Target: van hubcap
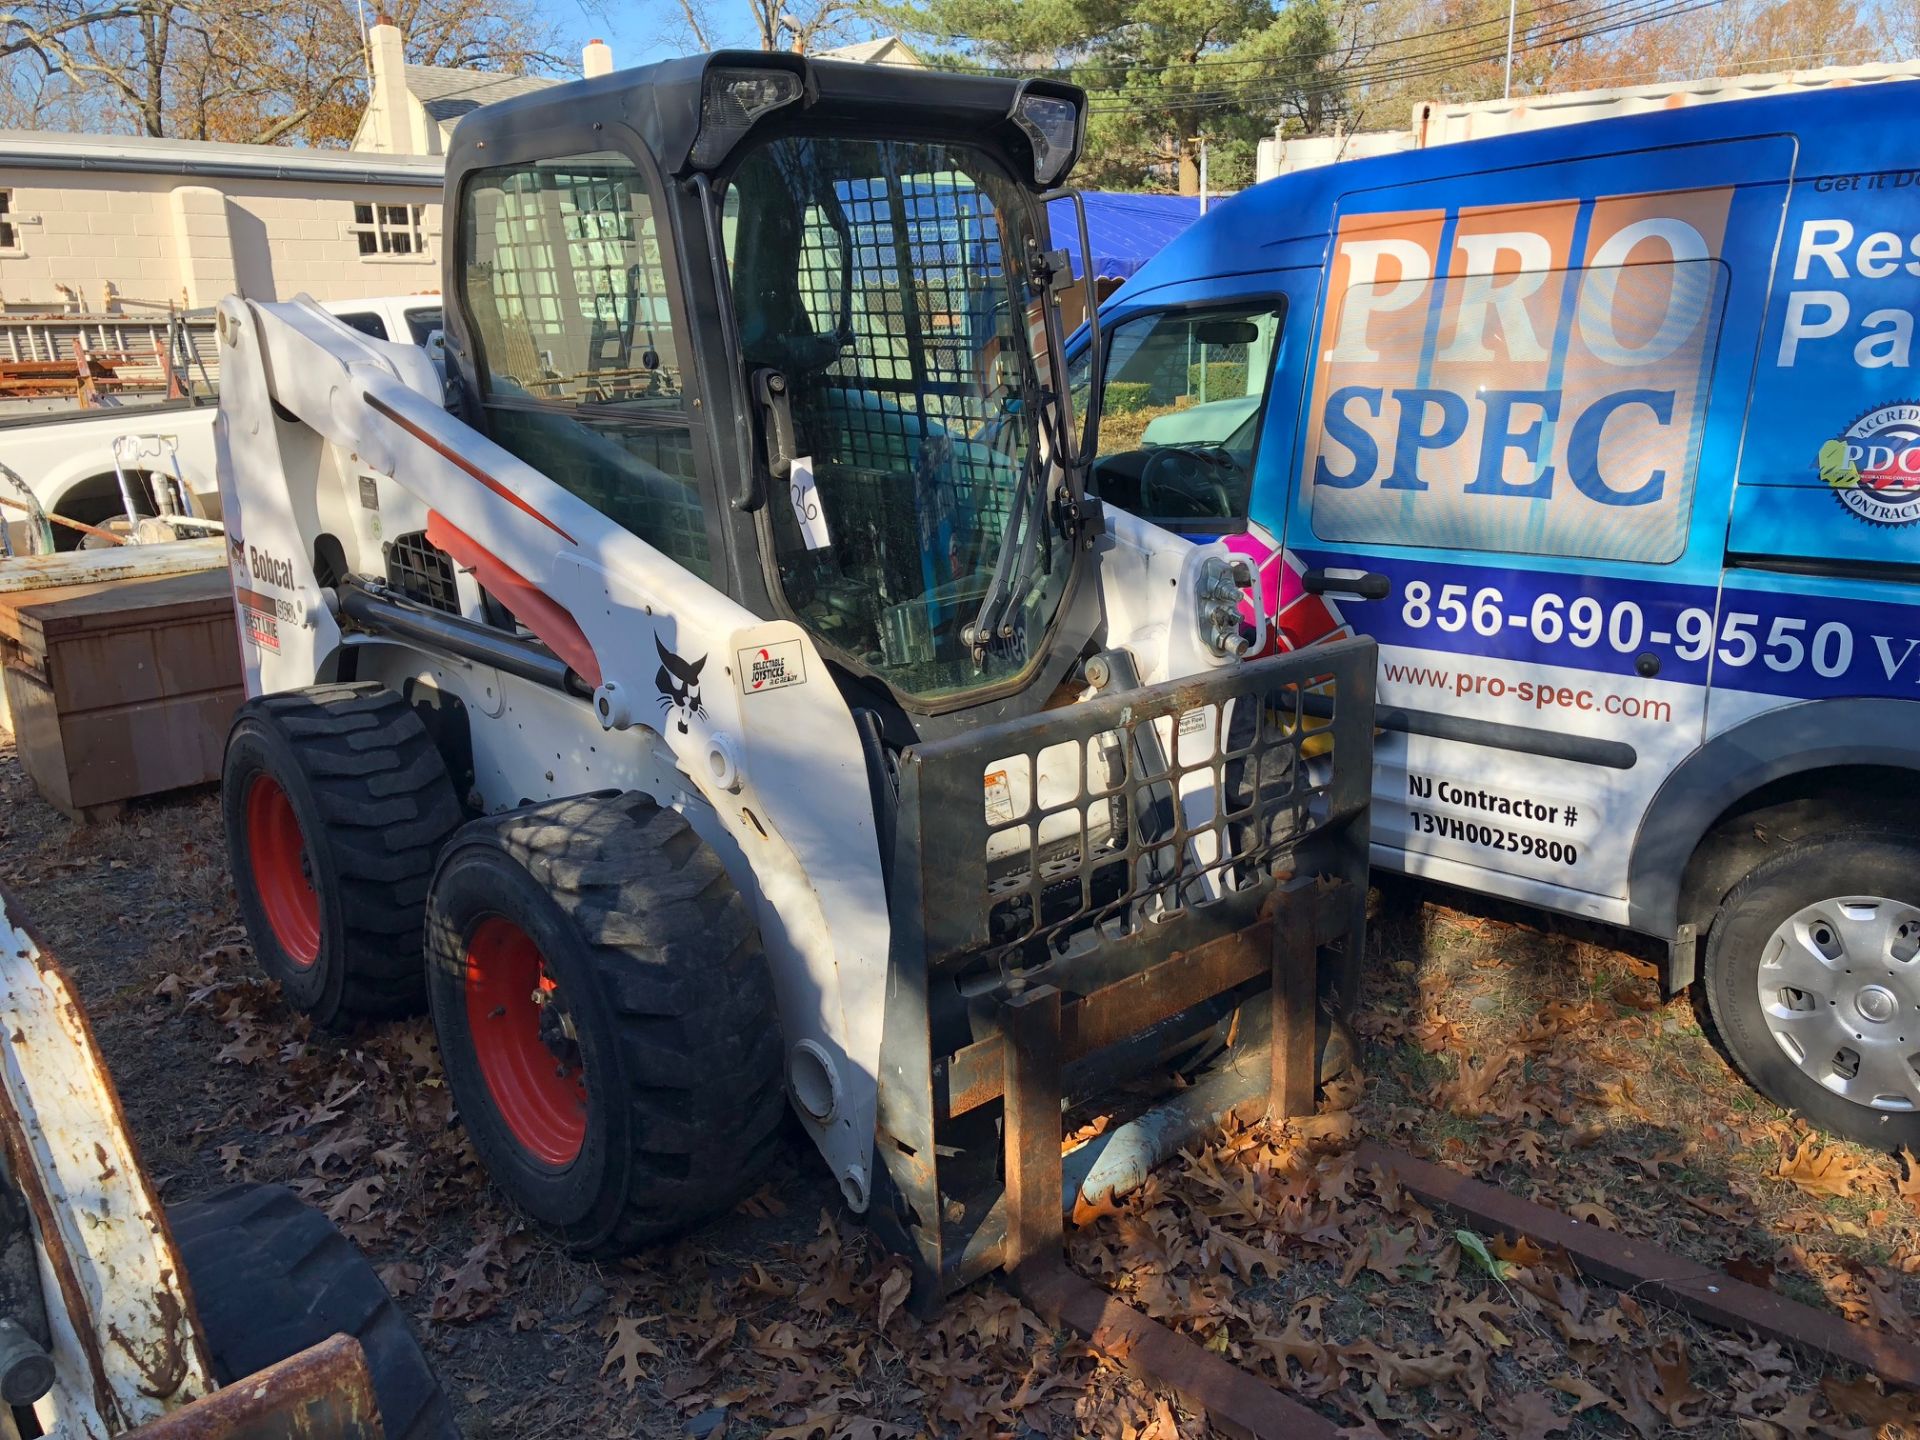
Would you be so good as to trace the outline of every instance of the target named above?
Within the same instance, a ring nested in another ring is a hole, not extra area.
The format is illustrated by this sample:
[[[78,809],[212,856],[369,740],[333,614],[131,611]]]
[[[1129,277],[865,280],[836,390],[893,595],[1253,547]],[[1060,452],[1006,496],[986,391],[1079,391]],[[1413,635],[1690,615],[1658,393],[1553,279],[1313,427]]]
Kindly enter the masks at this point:
[[[1758,996],[1768,1029],[1783,1052],[1811,1079],[1854,1103],[1884,1111],[1920,1110],[1920,957],[1920,907],[1882,897],[1856,896],[1820,901],[1797,912],[1780,924],[1766,942],[1757,973]]]

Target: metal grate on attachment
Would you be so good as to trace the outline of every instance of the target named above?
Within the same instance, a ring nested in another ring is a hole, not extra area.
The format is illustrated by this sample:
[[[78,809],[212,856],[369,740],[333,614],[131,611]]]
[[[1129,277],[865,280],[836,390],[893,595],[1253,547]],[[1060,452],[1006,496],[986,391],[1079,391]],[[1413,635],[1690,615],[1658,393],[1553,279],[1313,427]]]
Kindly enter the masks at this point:
[[[448,614],[462,614],[462,609],[457,590],[454,565],[450,556],[430,543],[423,532],[410,532],[396,537],[386,548],[386,579],[391,587],[414,602]]]
[[[1371,716],[1371,675],[1358,664],[1359,649],[1344,645],[1227,668],[1208,677],[1108,696],[909,752],[905,764],[919,776],[919,825],[941,863],[930,875],[925,924],[930,965],[969,953],[1010,971],[1029,968],[1142,930],[1253,887],[1318,831],[1364,807],[1365,767],[1333,763],[1343,734],[1358,752]]]
[[[878,1111],[879,1154],[890,1189],[875,1221],[914,1262],[917,1285],[950,1289],[1006,1258],[1003,1172],[1008,1014],[1038,991],[1058,995],[1062,1030],[1051,1104],[1108,1103],[1115,1094],[1164,1090],[1181,1055],[1231,1078],[1256,1047],[1267,1055],[1247,1073],[1286,1077],[1286,1095],[1309,1092],[1312,1019],[1317,983],[1350,1002],[1364,927],[1377,649],[1359,638],[1224,667],[1176,682],[1128,687],[1124,655],[1106,656],[1115,687],[1074,703],[913,746],[901,755],[889,898],[893,933]],[[1286,1045],[1271,1041],[1276,975],[1288,979]],[[1280,1092],[1279,1080],[1258,1079],[1259,1096]]]

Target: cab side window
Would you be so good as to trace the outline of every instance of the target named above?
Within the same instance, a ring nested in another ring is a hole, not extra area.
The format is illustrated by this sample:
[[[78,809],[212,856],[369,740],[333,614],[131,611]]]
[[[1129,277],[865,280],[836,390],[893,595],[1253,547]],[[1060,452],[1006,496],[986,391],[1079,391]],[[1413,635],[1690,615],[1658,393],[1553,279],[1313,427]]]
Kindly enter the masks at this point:
[[[1106,501],[1160,523],[1203,522],[1215,530],[1246,518],[1256,448],[1285,311],[1283,299],[1266,297],[1217,306],[1162,311],[1131,317],[1114,326],[1107,341],[1093,486]]]
[[[475,172],[462,199],[461,282],[477,348],[488,426],[495,441],[701,577],[710,578],[711,566],[682,381],[680,341],[674,330],[653,199],[633,162],[613,153],[595,153]]]

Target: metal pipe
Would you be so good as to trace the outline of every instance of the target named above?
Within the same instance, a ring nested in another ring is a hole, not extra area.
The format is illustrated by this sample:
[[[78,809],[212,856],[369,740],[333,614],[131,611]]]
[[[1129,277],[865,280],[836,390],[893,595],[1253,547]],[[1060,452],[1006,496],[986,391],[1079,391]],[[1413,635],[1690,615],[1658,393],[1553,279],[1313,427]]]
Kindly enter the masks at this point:
[[[1505,75],[1503,89],[1503,99],[1510,100],[1512,76],[1513,56],[1517,15],[1517,0],[1510,0],[1509,17],[1505,62]]]
[[[124,504],[129,528],[140,516],[140,510],[136,505],[131,488],[122,459],[122,442],[126,437],[122,436],[115,439],[112,446],[113,466],[120,493]]]
[[[493,627],[431,609],[389,595],[359,577],[347,577],[336,589],[338,612],[366,631],[490,667],[583,699],[592,695],[592,686],[539,642],[507,634]]]
[[[1121,1197],[1141,1185],[1155,1167],[1217,1136],[1230,1111],[1246,1117],[1265,1107],[1270,1086],[1271,1058],[1269,1045],[1261,1043],[1233,1053],[1196,1084],[1062,1157],[1062,1215],[1071,1216],[1082,1198],[1091,1203]],[[1006,1259],[1009,1207],[1003,1193],[973,1223],[962,1240],[950,1250],[942,1285],[951,1290],[998,1269]]]
[[[1081,1196],[1090,1202],[1123,1195],[1140,1186],[1155,1167],[1176,1157],[1182,1149],[1217,1136],[1226,1115],[1268,1095],[1271,1063],[1268,1045],[1232,1051],[1218,1067],[1189,1088],[1065,1156],[1063,1163],[1063,1207],[1070,1213]]]

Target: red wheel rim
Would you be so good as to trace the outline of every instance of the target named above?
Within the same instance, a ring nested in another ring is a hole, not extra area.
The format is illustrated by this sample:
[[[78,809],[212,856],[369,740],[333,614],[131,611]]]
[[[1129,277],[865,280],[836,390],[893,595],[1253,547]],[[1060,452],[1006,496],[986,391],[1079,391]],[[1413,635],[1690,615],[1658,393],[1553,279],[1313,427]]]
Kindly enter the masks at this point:
[[[580,1154],[586,1134],[588,1104],[583,1069],[576,1058],[568,1062],[549,1047],[541,1033],[542,1016],[557,989],[534,942],[520,927],[502,916],[483,919],[466,943],[466,1014],[477,1060],[495,1107],[518,1143],[539,1162],[556,1167],[567,1165]]]
[[[299,968],[310,968],[319,957],[321,930],[319,898],[313,886],[305,843],[297,816],[283,787],[264,773],[253,778],[246,797],[246,821],[252,882],[275,938],[286,956]]]

